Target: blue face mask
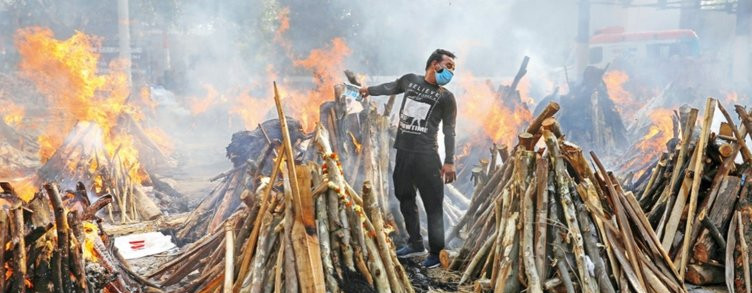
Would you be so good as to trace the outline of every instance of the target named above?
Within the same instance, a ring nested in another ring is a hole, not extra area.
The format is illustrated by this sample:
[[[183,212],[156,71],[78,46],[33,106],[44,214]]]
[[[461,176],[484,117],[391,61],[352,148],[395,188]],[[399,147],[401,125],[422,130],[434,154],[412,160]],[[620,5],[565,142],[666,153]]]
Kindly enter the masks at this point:
[[[435,78],[438,85],[442,86],[448,84],[451,80],[453,76],[453,72],[445,68],[443,68],[438,71],[435,72]]]

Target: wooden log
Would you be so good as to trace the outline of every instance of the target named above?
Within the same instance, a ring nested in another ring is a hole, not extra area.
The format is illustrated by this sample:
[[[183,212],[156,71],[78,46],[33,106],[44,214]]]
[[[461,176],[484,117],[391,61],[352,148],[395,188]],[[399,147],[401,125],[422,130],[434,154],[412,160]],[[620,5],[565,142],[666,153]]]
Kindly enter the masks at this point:
[[[736,139],[736,143],[738,146],[742,154],[742,156],[745,162],[752,162],[752,153],[748,148],[746,144],[745,138],[746,134],[741,132],[739,128],[735,124],[733,119],[725,108],[721,103],[717,103],[719,109],[726,120],[727,123],[731,129]],[[747,128],[746,131],[752,130]]]
[[[69,241],[68,232],[70,228],[68,227],[66,211],[63,205],[62,200],[56,185],[52,184],[45,184],[44,187],[50,199],[50,202],[53,208],[57,233],[57,244],[55,250],[59,258],[55,259],[55,263],[60,269],[59,284],[67,291],[70,286],[70,278],[68,277],[70,274],[68,263],[69,249],[68,250]],[[59,276],[55,276],[56,280]]]
[[[752,282],[750,272],[750,262],[749,249],[746,240],[745,230],[744,215],[743,211],[737,211],[737,234],[739,245],[739,254],[741,255],[743,272],[743,277],[745,292],[752,292]]]
[[[726,283],[726,289],[730,292],[735,292],[735,267],[734,256],[736,249],[736,238],[738,233],[736,233],[738,220],[737,221],[738,213],[734,213],[727,232],[727,245],[725,249],[725,264],[730,264],[725,266],[725,272],[724,276]]]
[[[14,286],[11,292],[17,292],[21,293],[26,292],[25,282],[27,275],[27,257],[24,238],[25,232],[23,214],[23,208],[20,206],[10,209],[9,214],[11,226],[10,233],[12,237],[12,241],[16,244],[13,250],[13,262],[11,267],[13,268],[13,282]]]
[[[285,196],[284,207],[283,230],[285,256],[284,257],[284,287],[287,292],[298,292],[299,288],[298,277],[297,277],[295,257],[296,253],[292,242],[292,228],[295,220],[292,201],[293,201],[291,193],[286,190],[290,190],[285,187],[284,198]]]
[[[283,219],[281,215],[274,215],[267,213],[262,225],[262,231],[259,236],[259,240],[254,257],[250,274],[244,282],[243,287],[241,291],[245,292],[245,289],[252,293],[258,293],[262,292],[264,285],[264,281],[271,272],[265,270],[265,266],[272,259],[276,241],[279,234],[275,230],[275,229]]]
[[[700,135],[700,139],[697,146],[699,150],[697,153],[697,159],[694,168],[694,175],[695,180],[693,180],[690,196],[687,219],[695,219],[695,213],[697,205],[697,199],[699,195],[699,191],[702,175],[704,171],[704,162],[703,158],[709,135],[711,125],[713,120],[713,116],[717,103],[715,99],[709,98],[706,104],[705,115],[703,121],[703,127]],[[684,278],[688,261],[689,242],[691,237],[685,237],[680,251],[681,255],[679,259],[679,274],[681,278]],[[692,235],[693,223],[695,221],[688,220],[686,226],[684,235]]]
[[[378,292],[393,292],[383,264],[379,255],[379,249],[376,243],[373,238],[369,236],[370,237],[365,238],[365,242],[368,249],[368,258],[367,263],[369,267],[369,271],[371,272],[375,287]]]
[[[283,276],[284,268],[285,250],[285,246],[284,242],[288,239],[284,236],[284,231],[281,238],[280,236],[280,243],[276,261],[275,260],[274,273],[274,293],[279,293],[283,292]]]
[[[588,255],[594,266],[594,273],[601,293],[614,293],[616,292],[611,283],[606,266],[601,255],[598,247],[599,245],[597,238],[597,232],[586,210],[582,204],[576,204],[579,223],[583,226],[582,233],[585,246]]]
[[[311,202],[313,198],[306,198],[301,192],[310,191],[306,185],[301,190],[298,185],[307,181],[305,176],[299,181],[294,159],[293,150],[286,118],[283,112],[279,94],[276,86],[276,82],[274,82],[275,101],[283,139],[284,152],[287,159],[287,169],[295,212],[297,220],[293,226],[293,245],[296,246],[296,263],[298,268],[300,289],[304,292],[321,292],[325,290],[324,277],[319,254],[320,253],[317,236],[315,234],[315,223],[312,206]],[[304,201],[308,201],[309,204],[304,205]]]
[[[561,198],[561,202],[565,218],[569,232],[568,234],[572,241],[572,246],[578,270],[578,274],[582,283],[581,289],[585,292],[597,292],[597,287],[593,280],[591,279],[587,269],[587,263],[582,236],[580,229],[571,195],[569,191],[570,178],[569,177],[559,149],[558,141],[551,131],[543,130],[543,136],[547,145],[550,158],[555,173],[558,193]]]
[[[692,108],[688,114],[686,123],[683,128],[682,138],[676,163],[670,179],[667,197],[670,198],[679,182],[679,176],[682,172],[676,168],[682,168],[688,152],[690,143],[695,126],[698,113],[698,109]],[[666,242],[667,237],[664,237],[663,246],[664,250],[668,251],[671,247],[667,247],[668,243]],[[667,205],[664,214],[668,214],[669,209],[674,205]],[[673,233],[675,233],[675,228],[673,228]]]
[[[637,256],[637,250],[634,246],[634,237],[632,231],[629,227],[629,223],[618,199],[619,193],[618,195],[604,167],[595,153],[591,151],[590,154],[600,173],[601,177],[605,182],[614,214],[618,225],[624,238],[624,246],[628,254],[633,257],[629,258],[630,264],[631,264],[638,281],[637,285],[645,289],[645,283],[641,268],[638,263]],[[614,248],[613,251],[618,250]],[[617,258],[619,257],[617,253]]]
[[[225,226],[225,261],[224,265],[225,269],[224,276],[223,292],[228,293],[232,292],[233,285],[234,269],[235,264],[234,257],[235,253],[234,248],[235,247],[234,240],[234,234],[232,224],[226,221]]]
[[[523,262],[527,279],[527,285],[529,292],[539,293],[543,293],[541,278],[536,263],[534,248],[534,241],[533,234],[535,218],[533,204],[533,197],[537,186],[540,186],[540,182],[539,184],[530,184],[522,199],[522,207],[523,217],[522,221],[523,227],[522,241],[521,245],[523,253]]]
[[[448,269],[452,261],[459,254],[455,251],[444,249],[440,252],[439,257],[442,268]]]
[[[327,213],[330,209],[327,204],[327,194],[322,194],[317,196],[315,200],[316,208],[316,222],[321,254],[321,258],[326,279],[326,287],[329,292],[340,292],[335,278],[335,272],[332,260],[332,250],[330,241],[329,220]],[[317,184],[320,179],[314,179],[314,184]]]
[[[553,242],[552,243],[552,250],[554,257],[554,262],[560,278],[565,288],[567,293],[573,293],[575,292],[571,277],[569,273],[568,265],[566,264],[567,260],[564,244],[561,235],[564,233],[560,227],[564,227],[564,224],[561,223],[558,218],[558,205],[552,195],[552,200],[549,201],[549,210],[550,220],[553,222],[552,227]]]
[[[158,218],[162,216],[162,212],[153,200],[147,196],[139,186],[135,186],[133,189],[132,197],[135,204],[134,207],[138,212],[141,218],[148,220],[153,220]]]
[[[6,245],[4,244],[8,242],[8,232],[10,231],[8,213],[5,209],[0,209],[0,259],[4,263],[5,256],[6,252]],[[6,292],[6,282],[5,277],[6,273],[6,269],[5,265],[0,265],[0,292]]]
[[[543,120],[542,124],[542,128],[546,130],[550,131],[558,138],[562,138],[563,134],[561,130],[559,122],[554,118],[550,117]]]
[[[558,103],[554,102],[550,102],[544,109],[531,123],[527,128],[526,132],[531,134],[535,134],[539,133],[540,128],[544,120],[551,117],[559,111],[560,107]]]
[[[732,216],[736,201],[736,196],[739,191],[741,178],[733,176],[727,176],[722,183],[717,200],[706,219],[710,224],[718,229],[722,229]],[[725,248],[725,245],[720,245],[714,239],[712,231],[708,229],[703,229],[698,239],[693,245],[693,258],[702,264],[708,262],[712,259],[716,258],[716,252],[717,248]]]
[[[476,268],[480,262],[485,260],[490,250],[496,242],[496,232],[490,237],[485,239],[484,243],[465,269],[458,284],[458,285],[462,285],[471,278],[474,277],[477,272]]]
[[[710,285],[723,283],[724,279],[724,268],[710,265],[689,264],[687,270],[686,280],[690,283],[696,285]]]
[[[75,285],[75,291],[86,292],[88,283],[86,279],[85,264],[83,256],[83,247],[85,240],[83,232],[77,211],[73,210],[67,214],[71,232],[70,236],[75,242],[75,247],[70,247],[71,261],[71,266],[73,269],[73,274],[76,280]]]
[[[519,143],[519,145],[523,147],[525,150],[532,151],[536,142],[535,140],[534,142],[534,138],[533,134],[525,132],[518,135]]]
[[[243,250],[242,260],[237,277],[235,280],[233,291],[236,292],[239,290],[241,284],[246,277],[250,266],[250,262],[254,253],[259,231],[263,217],[269,207],[269,199],[274,183],[280,172],[280,167],[285,156],[283,155],[278,155],[275,160],[269,182],[264,191],[260,200],[260,205],[258,214],[255,218],[252,230],[244,249]],[[279,147],[277,152],[281,154],[283,150]],[[284,230],[289,233],[290,230]]]
[[[535,216],[535,226],[534,245],[535,265],[539,276],[544,280],[548,275],[548,266],[546,265],[547,257],[547,252],[548,208],[548,161],[544,158],[538,157],[536,163],[536,178],[537,182],[536,195],[536,207],[537,213]]]

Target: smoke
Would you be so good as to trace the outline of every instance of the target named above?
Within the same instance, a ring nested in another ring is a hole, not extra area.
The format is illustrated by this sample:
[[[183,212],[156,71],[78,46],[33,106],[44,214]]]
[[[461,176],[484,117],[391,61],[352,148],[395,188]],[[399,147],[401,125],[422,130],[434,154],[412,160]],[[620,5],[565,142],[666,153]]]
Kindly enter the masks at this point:
[[[578,78],[573,70],[578,1],[522,0],[504,1],[489,0],[467,1],[432,0],[400,1],[363,1],[331,0],[322,2],[297,0],[165,1],[130,0],[131,32],[134,55],[134,78],[138,86],[150,86],[155,99],[161,103],[156,120],[174,140],[179,153],[209,154],[210,159],[225,164],[223,150],[233,132],[254,127],[252,123],[275,117],[271,102],[271,81],[277,81],[287,94],[286,106],[308,105],[313,94],[344,78],[339,70],[346,68],[365,75],[368,84],[390,81],[405,73],[422,73],[428,56],[436,48],[448,49],[458,55],[455,80],[448,87],[457,97],[459,107],[465,107],[463,97],[468,91],[461,84],[478,84],[468,79],[489,80],[496,86],[510,82],[524,56],[532,57],[523,84],[529,99],[536,103],[558,86],[566,93],[565,67],[571,81]],[[66,0],[46,9],[31,1],[0,1],[1,28],[0,47],[4,53],[0,56],[0,66],[16,62],[11,36],[16,29],[28,26],[49,26],[61,40],[79,31],[101,37],[104,48],[117,51],[117,12],[113,5],[93,4],[83,0]],[[628,30],[656,30],[677,28],[680,22],[679,11],[648,8],[625,9],[614,5],[592,5],[590,31],[611,26],[623,26]],[[312,51],[333,52],[337,43],[340,39],[348,54],[321,54],[320,61],[332,66],[307,66]],[[191,115],[192,103],[197,102],[207,108],[199,115]],[[721,50],[716,59],[727,58],[731,50]],[[103,53],[102,63],[106,63],[114,57]],[[715,30],[727,32],[728,21]],[[217,170],[226,166],[219,164],[203,170]],[[712,42],[702,43],[704,49],[712,47]],[[324,74],[315,68],[326,68],[329,72]],[[468,129],[457,129],[458,134],[466,133]]]

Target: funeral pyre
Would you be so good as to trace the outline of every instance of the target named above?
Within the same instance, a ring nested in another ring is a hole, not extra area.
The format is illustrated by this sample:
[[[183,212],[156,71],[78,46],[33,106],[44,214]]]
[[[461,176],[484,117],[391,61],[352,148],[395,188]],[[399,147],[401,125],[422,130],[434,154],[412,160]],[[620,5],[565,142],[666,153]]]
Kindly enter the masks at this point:
[[[61,193],[56,184],[45,184],[43,190],[36,192],[32,199],[27,202],[21,199],[8,182],[0,182],[0,244],[0,258],[4,262],[0,267],[0,292],[145,292],[147,287],[157,287],[135,274],[114,247],[113,239],[101,232],[101,220],[95,213],[113,200],[110,196],[103,197],[93,203],[89,202],[86,188],[81,184],[74,190],[66,190]]]
[[[640,180],[634,182],[633,186],[641,207],[645,212],[650,223],[660,238],[662,246],[674,261],[682,279],[697,285],[724,284],[733,292],[750,292],[750,255],[748,244],[752,239],[750,192],[751,185],[749,168],[752,156],[745,140],[752,126],[749,110],[739,104],[734,107],[739,119],[734,119],[721,103],[712,98],[708,98],[702,118],[698,123],[698,109],[685,108],[678,112],[681,123],[678,138],[667,144],[667,149]],[[714,129],[714,116],[723,115],[724,122]]]

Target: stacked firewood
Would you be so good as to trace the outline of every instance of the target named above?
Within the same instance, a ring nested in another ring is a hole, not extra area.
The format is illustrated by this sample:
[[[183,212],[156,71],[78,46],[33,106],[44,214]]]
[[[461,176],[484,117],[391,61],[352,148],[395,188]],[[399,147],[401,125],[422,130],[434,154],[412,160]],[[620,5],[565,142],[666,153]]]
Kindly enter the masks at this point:
[[[552,290],[558,292],[682,292],[686,291],[672,263],[649,224],[633,195],[622,190],[611,173],[606,171],[594,153],[590,153],[599,169],[592,171],[580,148],[564,140],[559,124],[552,116],[560,109],[557,103],[551,103],[530,124],[526,132],[519,135],[519,142],[509,159],[498,165],[492,167],[491,176],[482,179],[477,186],[468,211],[449,236],[450,240],[457,237],[464,239],[464,246],[457,252],[445,251],[440,255],[443,266],[462,272],[461,284],[475,279],[476,292],[539,292]],[[545,141],[545,148],[534,149],[541,138]]]
[[[749,167],[752,157],[744,139],[752,127],[752,120],[747,109],[738,105],[734,108],[742,123],[739,127],[728,111],[714,99],[708,98],[700,127],[696,127],[698,110],[693,108],[682,117],[681,141],[661,157],[650,172],[649,181],[638,191],[640,204],[661,240],[661,245],[673,258],[682,278],[693,284],[720,284],[726,282],[730,290],[738,292],[750,292],[749,253],[748,244],[752,239],[752,228],[750,224],[752,209],[749,198],[752,171]],[[725,118],[719,129],[711,130],[716,107]]]
[[[90,205],[86,199],[86,191],[80,183],[77,190],[61,195],[56,185],[48,184],[27,203],[19,198],[10,184],[0,181],[0,244],[0,259],[3,263],[0,267],[0,292],[98,292],[103,289],[109,292],[142,292],[148,287],[156,286],[134,274],[115,248],[110,238],[101,232],[100,220],[94,215],[97,211],[113,200],[109,195]]]
[[[58,182],[65,189],[72,189],[78,182],[82,182],[88,189],[88,198],[96,199],[107,194],[112,195],[113,204],[106,207],[111,222],[118,218],[121,223],[131,222],[144,219],[149,220],[155,219],[161,215],[161,211],[151,198],[145,193],[142,187],[142,177],[148,178],[144,171],[140,169],[137,163],[124,159],[125,154],[121,147],[117,147],[110,155],[105,148],[102,129],[97,123],[81,121],[73,129],[64,142],[38,171],[36,181],[43,182]]]
[[[196,269],[200,274],[181,286],[180,292],[211,291],[222,288],[250,292],[387,292],[414,292],[407,275],[395,254],[393,244],[388,236],[389,228],[379,207],[377,190],[367,179],[363,185],[362,193],[358,194],[345,179],[341,162],[332,149],[328,132],[321,125],[316,128],[314,142],[319,152],[321,165],[312,162],[301,164],[295,162],[286,121],[277,95],[275,98],[280,119],[283,144],[275,149],[277,154],[270,177],[256,191],[246,190],[241,196],[247,207],[235,213],[222,223],[223,229],[216,229],[185,249],[182,255],[147,276],[158,280],[164,286],[170,286],[178,283]]]

